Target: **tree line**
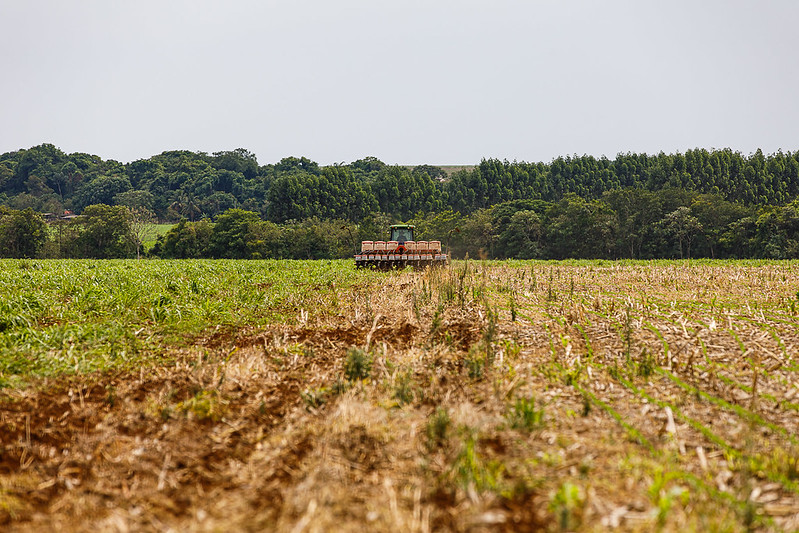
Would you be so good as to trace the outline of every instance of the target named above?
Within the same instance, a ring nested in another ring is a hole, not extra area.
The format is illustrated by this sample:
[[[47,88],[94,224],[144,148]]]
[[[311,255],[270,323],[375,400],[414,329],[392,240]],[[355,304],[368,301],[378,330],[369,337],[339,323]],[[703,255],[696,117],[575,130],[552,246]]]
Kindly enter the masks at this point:
[[[799,258],[799,199],[782,206],[745,206],[714,195],[679,189],[665,189],[655,192],[630,188],[606,192],[600,199],[585,199],[571,193],[557,202],[538,200],[514,200],[464,214],[449,209],[428,213],[419,213],[407,220],[417,227],[417,239],[441,240],[454,257],[541,259],[588,258],[620,259],[687,258]],[[161,236],[147,252],[142,251],[147,231],[152,228],[150,214],[130,207],[99,204],[86,207],[81,215],[70,220],[45,221],[41,214],[29,208],[21,211],[0,206],[0,257],[89,258],[119,258],[143,255],[162,258],[263,258],[330,259],[351,257],[362,240],[386,239],[393,218],[381,212],[368,213],[358,223],[342,219],[320,219],[315,217],[281,223],[265,220],[256,212],[233,207],[212,219],[182,220]]]
[[[412,216],[447,210],[467,214],[513,200],[540,200],[556,203],[571,193],[588,200],[600,199],[609,191],[632,188],[655,192],[667,189],[683,189],[713,195],[748,206],[784,205],[799,197],[799,152],[779,152],[765,156],[760,150],[747,156],[729,149],[713,150],[697,149],[675,154],[620,154],[614,159],[579,156],[560,157],[548,163],[511,162],[489,159],[449,175],[440,168],[428,164],[411,167],[388,165],[371,156],[348,164],[321,166],[305,157],[287,157],[274,164],[260,165],[253,153],[243,149],[211,153],[171,151],[125,164],[84,153],[67,154],[49,143],[0,155],[0,204],[14,209],[58,213],[68,210],[78,214],[91,204],[119,205],[150,210],[160,221],[213,218],[233,207],[258,213],[262,219],[277,223],[308,218],[359,220],[370,213],[382,212],[397,220],[406,220]]]
[[[350,256],[358,241],[383,238],[391,222],[415,222],[422,237],[447,242],[455,256],[542,258],[799,257],[797,207],[799,191],[799,152],[745,155],[729,150],[690,150],[683,154],[620,154],[614,159],[579,156],[558,158],[547,164],[488,160],[450,175],[432,164],[409,167],[388,165],[371,156],[348,164],[321,166],[305,157],[287,157],[275,164],[259,165],[254,155],[243,149],[212,154],[175,150],[126,164],[83,153],[66,154],[50,144],[0,155],[0,255],[7,257],[134,257],[143,253],[146,233],[153,221],[181,221],[146,253],[159,257],[330,258]],[[42,213],[62,214],[66,209],[81,216],[45,222]]]

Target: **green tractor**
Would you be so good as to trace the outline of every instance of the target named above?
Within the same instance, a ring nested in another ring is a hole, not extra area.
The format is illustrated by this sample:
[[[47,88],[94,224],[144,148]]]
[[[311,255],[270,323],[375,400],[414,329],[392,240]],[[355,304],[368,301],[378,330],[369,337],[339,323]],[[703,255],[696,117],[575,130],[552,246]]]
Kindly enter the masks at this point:
[[[360,252],[355,254],[355,262],[356,268],[371,268],[385,270],[409,266],[418,268],[446,266],[449,262],[449,255],[443,252],[440,241],[415,241],[414,236],[415,226],[406,224],[391,225],[390,232],[390,239],[386,241],[362,241]]]

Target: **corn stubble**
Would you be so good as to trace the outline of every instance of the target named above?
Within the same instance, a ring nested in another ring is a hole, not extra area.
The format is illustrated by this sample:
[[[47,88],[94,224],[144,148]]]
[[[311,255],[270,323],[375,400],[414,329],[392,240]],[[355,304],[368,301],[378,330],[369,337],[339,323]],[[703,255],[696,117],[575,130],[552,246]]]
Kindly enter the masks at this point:
[[[634,531],[790,531],[799,529],[799,297],[799,263],[783,262],[455,262],[448,270],[379,273],[355,270],[348,262],[257,261],[2,261],[0,271],[0,528],[34,530],[521,531],[590,531],[617,528]]]

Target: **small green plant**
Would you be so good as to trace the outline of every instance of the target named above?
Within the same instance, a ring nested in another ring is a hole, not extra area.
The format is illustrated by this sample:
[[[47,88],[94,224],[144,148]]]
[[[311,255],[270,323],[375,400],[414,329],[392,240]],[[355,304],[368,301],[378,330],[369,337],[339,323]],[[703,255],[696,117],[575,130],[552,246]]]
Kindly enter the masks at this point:
[[[399,375],[396,380],[393,397],[398,403],[400,405],[411,403],[414,398],[415,390],[413,379],[413,374],[410,370]]]
[[[109,407],[114,407],[116,402],[116,388],[112,385],[108,384],[105,388],[106,388],[106,397],[105,401]]]
[[[545,417],[543,408],[538,409],[535,405],[535,400],[532,398],[518,398],[506,416],[511,427],[515,429],[520,429],[528,431],[533,431],[543,426]]]
[[[515,294],[513,291],[510,296],[509,307],[510,307],[511,317],[511,321],[515,322],[517,317],[517,312]]]
[[[498,312],[486,306],[487,323],[483,335],[482,341],[485,349],[486,365],[490,365],[493,364],[494,358],[494,342],[498,329]]]
[[[622,380],[624,376],[621,369],[618,365],[618,363],[614,361],[614,364],[606,367],[609,375],[613,378],[618,381]]]
[[[301,392],[300,396],[309,411],[320,408],[336,396],[343,394],[350,387],[350,383],[339,378],[328,387],[322,387],[311,389],[307,389]],[[262,408],[265,407],[262,401]],[[263,411],[259,414],[265,414]]]
[[[547,296],[547,301],[552,302],[557,300],[557,296],[553,288],[553,277],[552,270],[550,270],[549,281],[548,279]]]
[[[590,472],[593,467],[593,463],[590,456],[582,459],[578,467],[578,472],[581,478],[587,478]]]
[[[630,307],[627,307],[625,314],[625,319],[624,328],[622,334],[623,341],[624,345],[624,350],[625,360],[629,362],[633,338],[632,322],[632,316],[630,311]]]
[[[346,379],[352,382],[368,378],[371,372],[372,362],[372,355],[368,352],[362,349],[355,347],[351,347],[347,353],[344,365],[344,372]]]
[[[637,375],[643,377],[649,377],[654,373],[656,365],[655,359],[653,355],[649,353],[645,346],[641,352],[640,358],[637,367]]]
[[[313,389],[307,389],[301,393],[301,397],[306,406],[309,410],[319,408],[327,402],[328,396],[330,391],[324,387]]]
[[[748,457],[736,459],[733,463],[733,467],[747,472],[752,475],[761,477],[765,475],[774,478],[781,478],[793,482],[799,480],[799,459],[794,451],[777,446],[767,454],[756,453]]]
[[[473,379],[481,379],[485,376],[486,368],[493,364],[495,355],[494,350],[494,341],[498,328],[497,324],[498,318],[497,312],[486,306],[487,318],[487,325],[483,332],[482,339],[477,343],[472,345],[464,361],[468,376]]]
[[[200,295],[203,291],[202,287],[200,283],[197,279],[193,279],[190,281],[189,288],[191,292],[191,293],[195,294]]]
[[[586,357],[590,359],[593,358],[594,353],[593,352],[593,348],[587,333],[583,327],[579,324],[574,324],[574,327],[582,334],[585,345],[586,353]]]
[[[575,364],[575,365],[567,369],[565,369],[563,377],[564,384],[568,386],[573,386],[578,383],[583,370],[583,366],[579,364]]]
[[[330,388],[330,394],[337,396],[343,394],[348,390],[350,386],[349,382],[342,380],[339,376]]]
[[[520,354],[521,350],[521,346],[515,341],[510,339],[507,339],[502,342],[504,349],[506,360],[512,360],[516,358]]]
[[[217,421],[224,415],[224,402],[222,402],[217,391],[200,390],[191,398],[178,404],[178,409],[193,416],[198,420],[210,420]]]
[[[426,427],[427,446],[431,449],[441,448],[447,440],[449,436],[451,425],[451,420],[447,411],[442,407],[437,407],[435,411],[429,416]]]
[[[498,489],[504,469],[502,463],[495,461],[485,461],[478,452],[476,440],[472,434],[466,438],[463,448],[455,460],[452,470],[458,483],[465,489],[472,487],[479,492]]]
[[[433,317],[431,325],[430,334],[429,333],[431,341],[438,333],[442,325],[443,319],[442,315],[443,313],[443,304],[439,304]]]
[[[573,483],[567,482],[560,486],[558,490],[553,496],[550,502],[549,508],[554,514],[561,531],[569,531],[577,529],[581,525],[582,519],[582,511],[584,503],[584,497],[579,487]]]
[[[465,303],[465,280],[469,270],[469,263],[468,252],[464,260],[464,268],[460,272],[458,276],[458,285],[457,292],[459,303],[462,310]]]
[[[675,500],[679,499],[683,505],[686,505],[690,496],[687,490],[679,486],[674,486],[666,491],[666,487],[669,482],[676,477],[675,475],[656,470],[653,481],[648,490],[649,497],[657,509],[657,524],[660,529],[665,525],[669,513],[674,504]]]
[[[0,519],[4,519],[4,521],[8,519],[15,520],[22,514],[25,508],[25,505],[22,500],[13,493],[8,487],[0,486]]]
[[[587,394],[583,393],[582,396],[582,400],[583,404],[581,414],[582,417],[586,417],[590,414],[591,410],[591,399]]]
[[[479,380],[483,378],[485,374],[485,354],[479,344],[475,344],[470,349],[464,361],[468,376],[473,379]]]

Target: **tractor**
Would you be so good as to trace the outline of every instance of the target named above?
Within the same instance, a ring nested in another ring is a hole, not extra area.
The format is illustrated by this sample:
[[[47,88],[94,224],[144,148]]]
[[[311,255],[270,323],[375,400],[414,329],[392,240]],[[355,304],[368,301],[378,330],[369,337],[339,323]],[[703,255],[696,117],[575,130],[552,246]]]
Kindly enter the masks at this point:
[[[414,241],[414,225],[398,224],[390,226],[390,241],[362,241],[360,252],[355,254],[355,262],[356,268],[371,268],[383,270],[398,269],[410,266],[416,269],[432,267],[446,266],[449,262],[448,254],[442,252],[441,241]]]

